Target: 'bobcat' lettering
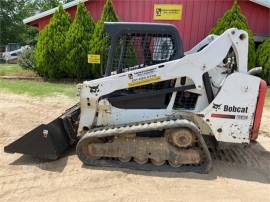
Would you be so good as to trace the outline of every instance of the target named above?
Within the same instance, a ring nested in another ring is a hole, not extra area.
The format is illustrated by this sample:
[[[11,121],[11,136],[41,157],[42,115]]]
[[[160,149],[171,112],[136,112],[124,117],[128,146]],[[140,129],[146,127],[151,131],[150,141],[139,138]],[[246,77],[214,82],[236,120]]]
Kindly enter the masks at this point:
[[[248,111],[248,107],[238,107],[234,106],[224,105],[224,111],[232,112],[247,113]]]

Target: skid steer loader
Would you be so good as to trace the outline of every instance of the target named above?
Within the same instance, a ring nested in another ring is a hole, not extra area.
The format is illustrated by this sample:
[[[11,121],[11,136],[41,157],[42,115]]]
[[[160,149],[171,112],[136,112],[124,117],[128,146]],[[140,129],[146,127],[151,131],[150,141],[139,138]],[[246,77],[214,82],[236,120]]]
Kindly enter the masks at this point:
[[[257,139],[267,86],[263,80],[248,73],[247,69],[248,47],[248,35],[245,31],[233,28],[226,30],[221,36],[209,35],[188,52],[184,53],[181,39],[177,30],[173,25],[149,23],[133,23],[115,22],[105,24],[105,29],[110,37],[111,44],[108,48],[107,65],[103,78],[84,82],[78,85],[80,100],[78,104],[69,109],[65,113],[48,124],[38,126],[21,138],[5,147],[5,152],[29,154],[40,158],[51,159],[56,159],[62,156],[67,149],[76,145],[76,152],[79,158],[84,164],[92,166],[115,166],[147,170],[188,171],[207,173],[213,164],[209,150],[210,144],[219,147],[234,144],[247,144]]]

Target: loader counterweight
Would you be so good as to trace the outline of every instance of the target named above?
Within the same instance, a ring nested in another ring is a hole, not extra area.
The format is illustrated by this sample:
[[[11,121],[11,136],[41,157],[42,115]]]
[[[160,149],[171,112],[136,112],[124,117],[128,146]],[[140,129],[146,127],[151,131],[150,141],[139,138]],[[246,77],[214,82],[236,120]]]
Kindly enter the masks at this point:
[[[251,140],[256,140],[258,137],[259,131],[262,115],[264,104],[265,99],[267,91],[267,85],[265,81],[263,80],[261,80],[259,90],[258,102],[257,103],[256,110],[255,114],[254,121],[251,133]]]

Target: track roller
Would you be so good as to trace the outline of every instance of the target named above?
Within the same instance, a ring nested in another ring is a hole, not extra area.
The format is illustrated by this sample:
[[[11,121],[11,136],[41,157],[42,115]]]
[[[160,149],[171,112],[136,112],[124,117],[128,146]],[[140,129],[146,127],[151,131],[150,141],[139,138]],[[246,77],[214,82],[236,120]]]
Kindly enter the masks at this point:
[[[167,118],[170,120],[155,120],[148,122],[136,123],[132,125],[116,126],[104,129],[102,128],[91,131],[81,138],[76,149],[78,157],[87,165],[97,166],[120,167],[130,168],[143,170],[186,171],[193,171],[203,173],[207,173],[212,165],[212,159],[203,138],[199,132],[199,130],[191,121],[175,118]],[[163,131],[159,137],[150,135],[144,136],[137,135],[138,132],[144,132],[157,131],[155,130]]]

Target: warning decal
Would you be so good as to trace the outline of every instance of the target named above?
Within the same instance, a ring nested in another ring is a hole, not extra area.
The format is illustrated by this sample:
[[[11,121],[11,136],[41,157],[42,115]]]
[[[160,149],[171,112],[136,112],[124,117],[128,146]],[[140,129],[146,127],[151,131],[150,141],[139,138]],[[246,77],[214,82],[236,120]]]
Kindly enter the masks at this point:
[[[100,64],[100,55],[94,54],[88,54],[88,63],[95,64]]]
[[[182,4],[154,4],[154,20],[181,20],[182,16],[182,8],[183,8]]]
[[[160,75],[159,77],[156,73],[156,68],[153,69],[145,70],[133,73],[128,74],[128,77],[130,81],[128,84],[128,87],[133,87],[145,85],[153,83],[158,82],[161,80]]]

